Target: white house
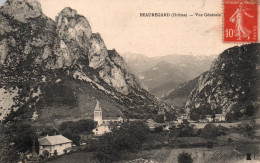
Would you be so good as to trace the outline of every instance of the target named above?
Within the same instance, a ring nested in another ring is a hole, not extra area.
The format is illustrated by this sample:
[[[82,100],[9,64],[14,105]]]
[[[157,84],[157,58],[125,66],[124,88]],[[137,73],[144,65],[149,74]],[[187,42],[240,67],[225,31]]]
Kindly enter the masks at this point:
[[[64,154],[64,150],[70,150],[70,149],[72,146],[72,141],[61,135],[57,135],[53,136],[48,136],[38,139],[39,145],[39,155],[44,155],[43,153],[46,149],[49,152],[50,156],[54,155],[55,151],[57,152],[57,155],[61,155]]]
[[[102,109],[101,109],[99,101],[98,100],[94,110],[94,121],[97,122],[97,126],[96,128],[92,130],[95,135],[103,135],[105,133],[110,132],[109,125],[110,123],[115,122],[121,123],[125,120],[121,117],[103,117],[102,113]]]
[[[102,135],[106,133],[107,133],[112,131],[110,130],[108,125],[101,125],[99,126],[98,126],[94,129],[92,130],[95,135]]]
[[[156,122],[154,120],[150,119],[148,119],[147,122],[146,121],[148,128],[149,126],[150,131],[154,131],[156,126]]]
[[[214,118],[216,122],[223,122],[227,119],[225,119],[225,114],[215,114],[215,118]]]
[[[179,124],[183,122],[183,120],[188,120],[188,115],[186,114],[181,114],[177,119],[177,123]]]
[[[213,120],[212,115],[206,115],[206,118],[205,118],[207,122],[213,122]]]

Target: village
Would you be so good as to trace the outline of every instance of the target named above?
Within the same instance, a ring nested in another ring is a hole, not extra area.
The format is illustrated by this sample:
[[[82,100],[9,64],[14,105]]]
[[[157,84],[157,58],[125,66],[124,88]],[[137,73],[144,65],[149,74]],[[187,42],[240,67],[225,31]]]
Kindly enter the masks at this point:
[[[126,123],[139,122],[145,124],[151,133],[165,133],[169,137],[170,133],[174,135],[178,132],[178,133],[181,131],[175,130],[182,127],[186,125],[187,129],[189,133],[182,133],[183,136],[194,136],[191,134],[198,132],[195,130],[203,130],[208,124],[212,124],[215,126],[222,125],[228,128],[234,127],[238,124],[234,123],[225,123],[225,115],[221,114],[216,114],[214,117],[210,115],[206,115],[205,119],[198,122],[190,120],[188,114],[181,114],[175,121],[160,123],[152,119],[142,120],[144,119],[127,119],[121,116],[115,117],[107,117],[103,116],[101,106],[98,100],[94,109],[94,115],[93,119],[96,125],[92,130],[92,134],[88,134],[87,139],[82,139],[79,144],[74,144],[76,143],[65,136],[67,135],[62,135],[61,133],[52,135],[39,136],[38,139],[39,146],[37,151],[33,145],[32,148],[32,152],[23,157],[28,162],[32,162],[37,160],[40,162],[39,160],[47,160],[55,158],[59,156],[66,155],[72,152],[78,151],[78,149],[86,149],[88,145],[88,139],[96,140],[106,134],[112,132],[112,127],[120,128],[121,124]],[[175,131],[176,133],[171,133]]]

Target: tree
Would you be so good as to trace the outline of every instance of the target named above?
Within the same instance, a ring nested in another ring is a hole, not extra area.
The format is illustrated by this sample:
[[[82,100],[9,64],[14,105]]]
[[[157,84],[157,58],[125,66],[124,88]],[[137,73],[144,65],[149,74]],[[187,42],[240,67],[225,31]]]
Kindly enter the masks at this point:
[[[228,143],[231,144],[229,143],[233,142],[232,138],[228,138]]]
[[[189,120],[184,119],[182,123],[178,125],[179,132],[179,136],[181,137],[185,137],[192,136],[194,133],[194,127],[196,126],[192,125],[189,125],[191,124],[187,121]]]
[[[157,126],[159,127],[155,127],[155,132],[157,132],[158,133],[163,131],[163,127],[161,126]]]
[[[233,120],[233,114],[229,112],[229,113],[226,114],[225,118],[227,122],[231,123]]]
[[[226,135],[226,130],[228,129],[220,125],[216,126],[216,125],[211,123],[211,124],[204,125],[206,126],[202,129],[201,133],[202,137],[203,137],[207,139],[215,139],[217,136]]]
[[[206,125],[205,126],[202,131],[202,136],[207,139],[215,139],[217,136],[217,131],[218,133],[217,128],[214,124],[208,124]]]
[[[208,141],[206,145],[207,148],[213,148],[214,144],[212,141]]]
[[[169,131],[168,134],[168,142],[178,141],[179,139],[179,130],[175,127],[177,126],[172,126]]]
[[[121,122],[110,122],[108,126],[110,130],[110,131],[114,132],[118,130],[121,124]]]
[[[6,126],[6,131],[10,137],[10,138],[16,147],[17,146],[21,144],[22,144],[23,149],[22,147],[19,151],[20,152],[24,152],[31,151],[32,149],[33,144],[33,140],[35,140],[36,136],[34,129],[32,128],[30,124],[21,122],[19,123],[10,123],[7,128]]]
[[[176,114],[177,113],[166,112],[165,117],[166,117],[166,121],[173,121],[177,119]],[[183,108],[183,113],[185,113],[185,111]]]
[[[54,156],[55,156],[59,155],[58,154],[57,150],[54,150],[54,154],[53,152]]]
[[[67,138],[73,141],[74,144],[78,146],[80,145],[80,141],[81,137],[77,134],[75,134],[70,132],[64,131],[66,132],[62,132],[62,135]]]
[[[44,150],[43,153],[43,154],[46,158],[50,156],[48,155],[50,155],[48,150]]]
[[[160,123],[164,123],[164,115],[157,115],[155,121],[155,122]]]
[[[84,119],[86,120],[80,120],[75,122],[71,121],[64,122],[60,124],[59,129],[59,131],[63,132],[67,131],[66,132],[76,133],[77,134],[85,132],[90,132],[88,133],[92,132],[92,131],[96,126],[95,122],[94,121],[89,119]]]
[[[0,125],[0,162],[8,162],[12,161],[10,159],[10,153],[11,153],[9,145],[10,143],[9,136],[5,133],[5,129],[4,126]]]
[[[193,158],[192,160],[191,154],[183,152],[179,154],[178,157],[178,163],[193,163]]]
[[[147,133],[149,133],[149,129],[144,122],[127,122],[129,123],[123,122],[120,127],[115,127],[112,132],[104,134],[103,136],[99,137],[98,143],[95,156],[100,162],[109,162],[116,161],[122,158],[126,153],[133,152],[137,151],[141,146],[143,142],[147,140]]]
[[[256,126],[254,121],[250,122],[244,122],[238,125],[237,130],[239,134],[244,136],[247,137],[252,137],[255,133],[255,126]]]

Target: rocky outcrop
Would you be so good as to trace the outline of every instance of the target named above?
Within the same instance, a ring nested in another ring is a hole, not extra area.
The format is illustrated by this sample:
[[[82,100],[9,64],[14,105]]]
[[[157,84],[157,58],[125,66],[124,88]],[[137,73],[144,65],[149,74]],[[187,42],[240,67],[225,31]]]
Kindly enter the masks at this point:
[[[27,23],[28,22],[30,18],[36,18],[42,16],[42,11],[40,3],[39,4],[38,0],[8,0],[0,9],[2,14],[7,15],[18,21],[23,23]]]
[[[196,86],[192,91],[186,104],[186,107],[190,109],[190,115],[192,119],[196,120],[200,119],[204,119],[206,114],[228,114],[229,118],[236,119],[244,115],[248,116],[253,115],[256,108],[254,104],[257,97],[256,89],[258,81],[257,80],[258,71],[256,67],[260,64],[259,60],[260,56],[260,44],[251,44],[249,45],[244,45],[240,47],[235,47],[225,50],[212,65],[209,71],[201,75]]]
[[[0,90],[5,93],[5,90],[12,90],[18,88],[14,95],[6,95],[6,97],[0,100],[0,105],[4,104],[3,99],[14,100],[4,107],[5,113],[0,119],[6,116],[6,121],[19,117],[29,117],[37,112],[38,117],[50,118],[49,112],[55,111],[55,116],[65,115],[70,116],[66,111],[59,110],[68,108],[68,113],[75,114],[81,116],[85,114],[86,106],[90,102],[96,99],[102,100],[106,102],[112,104],[113,108],[118,108],[122,112],[130,117],[137,114],[143,118],[145,113],[156,115],[162,110],[167,109],[168,112],[174,110],[168,105],[164,104],[160,101],[141,88],[135,77],[128,69],[128,67],[121,56],[114,50],[107,50],[106,46],[100,34],[94,34],[88,21],[85,17],[80,15],[74,10],[67,7],[60,12],[54,21],[43,14],[38,1],[34,0],[7,0],[4,6],[0,8]],[[33,96],[39,92],[37,97]],[[58,108],[56,113],[54,108]]]
[[[105,64],[106,60],[108,60],[108,52],[105,44],[103,40],[100,35],[101,34],[92,34],[90,41],[90,49],[88,57],[89,61],[89,66],[95,69],[96,69],[101,66]]]
[[[87,57],[89,52],[90,44],[90,40],[92,33],[90,25],[88,21],[84,16],[78,15],[76,11],[68,7],[64,9],[63,9],[56,18],[57,27],[58,31],[59,38],[62,40],[61,43],[61,47],[63,54],[65,58],[65,66],[70,66],[73,64],[77,63],[77,60],[82,57]]]

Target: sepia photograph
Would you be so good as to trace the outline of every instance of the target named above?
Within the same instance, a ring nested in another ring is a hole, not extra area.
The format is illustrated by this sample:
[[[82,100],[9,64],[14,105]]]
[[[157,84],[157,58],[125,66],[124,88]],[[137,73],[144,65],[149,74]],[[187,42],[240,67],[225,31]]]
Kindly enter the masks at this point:
[[[260,163],[260,42],[259,25],[260,19],[259,0],[102,0],[0,0],[0,163]]]

